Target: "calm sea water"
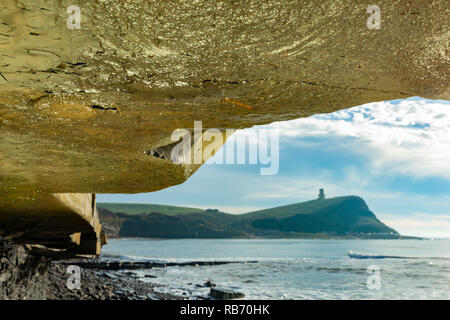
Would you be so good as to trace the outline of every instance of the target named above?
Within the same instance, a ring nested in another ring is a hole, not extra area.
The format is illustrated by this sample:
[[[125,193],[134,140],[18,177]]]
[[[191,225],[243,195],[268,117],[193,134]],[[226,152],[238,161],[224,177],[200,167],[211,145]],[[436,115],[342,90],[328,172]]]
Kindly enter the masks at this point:
[[[290,240],[255,240],[203,240],[199,239],[161,240],[111,239],[103,250],[104,256],[117,255],[124,259],[178,261],[221,260],[257,260],[257,263],[191,267],[171,267],[138,271],[140,276],[146,273],[157,277],[144,280],[160,284],[159,291],[186,295],[192,298],[206,295],[210,289],[197,287],[209,279],[219,286],[233,288],[246,294],[246,299],[450,299],[450,240]],[[367,280],[371,275],[366,269],[371,266],[379,269],[380,289],[368,289]],[[372,259],[356,259],[348,257],[348,251],[369,254],[396,256],[400,258]]]

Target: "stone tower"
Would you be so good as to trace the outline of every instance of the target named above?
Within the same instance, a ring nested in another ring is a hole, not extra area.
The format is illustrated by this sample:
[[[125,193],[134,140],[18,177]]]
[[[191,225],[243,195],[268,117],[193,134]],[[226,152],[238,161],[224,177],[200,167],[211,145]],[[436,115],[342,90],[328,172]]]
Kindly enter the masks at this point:
[[[319,191],[318,199],[323,199],[325,198],[324,189],[322,188],[320,188]]]

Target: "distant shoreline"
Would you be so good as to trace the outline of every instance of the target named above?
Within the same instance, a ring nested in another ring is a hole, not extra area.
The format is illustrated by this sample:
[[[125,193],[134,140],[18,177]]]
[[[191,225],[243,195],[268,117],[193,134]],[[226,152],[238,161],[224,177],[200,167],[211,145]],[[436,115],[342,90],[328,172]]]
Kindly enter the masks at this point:
[[[284,240],[282,239],[290,240],[294,239],[305,240],[450,240],[445,238],[430,238],[411,236],[400,236],[395,238],[371,237],[340,236],[325,235],[320,237],[312,236],[304,236],[306,237],[299,236],[285,237],[287,236],[279,237],[240,237],[218,238],[201,238],[197,237],[175,238],[167,238],[145,237],[109,236],[108,234],[108,239],[112,239],[143,240],[239,240],[247,239],[250,240],[262,240],[273,239]]]
[[[206,239],[277,239],[281,238],[294,239],[423,239],[419,237],[405,237],[379,220],[360,196],[346,196],[331,198],[326,198],[322,196],[317,199],[299,203],[261,210],[239,215],[233,215],[214,209],[202,210],[193,208],[148,204],[97,203],[97,206],[102,223],[103,229],[109,237],[133,237],[175,239],[197,238]]]

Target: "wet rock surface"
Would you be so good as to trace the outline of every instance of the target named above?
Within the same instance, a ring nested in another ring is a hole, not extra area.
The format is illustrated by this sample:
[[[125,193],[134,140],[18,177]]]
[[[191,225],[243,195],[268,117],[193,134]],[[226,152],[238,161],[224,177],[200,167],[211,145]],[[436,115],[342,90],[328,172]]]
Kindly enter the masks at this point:
[[[93,260],[88,260],[68,262],[63,262],[60,264],[67,265],[76,265],[86,269],[118,270],[148,269],[154,268],[158,268],[178,266],[180,267],[187,266],[207,266],[220,265],[234,263],[255,263],[258,261],[199,261],[177,262],[155,261],[111,261],[100,259],[91,259]]]

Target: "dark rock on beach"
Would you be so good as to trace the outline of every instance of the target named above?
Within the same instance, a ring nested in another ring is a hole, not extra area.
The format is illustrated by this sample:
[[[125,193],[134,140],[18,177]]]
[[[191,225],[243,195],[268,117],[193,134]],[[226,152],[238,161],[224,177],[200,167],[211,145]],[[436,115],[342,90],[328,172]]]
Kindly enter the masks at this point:
[[[256,261],[200,261],[178,262],[150,261],[120,261],[112,260],[95,259],[91,260],[84,260],[76,261],[62,262],[62,264],[70,265],[70,264],[79,266],[85,269],[119,270],[134,270],[145,269],[160,268],[177,266],[181,267],[186,266],[207,266],[220,265],[234,263],[256,263]]]
[[[209,280],[205,282],[203,286],[206,287],[207,287],[211,288],[217,286],[210,280]]]
[[[245,297],[244,293],[238,292],[227,288],[223,288],[213,287],[210,290],[210,296],[215,299],[224,300],[236,299]]]

